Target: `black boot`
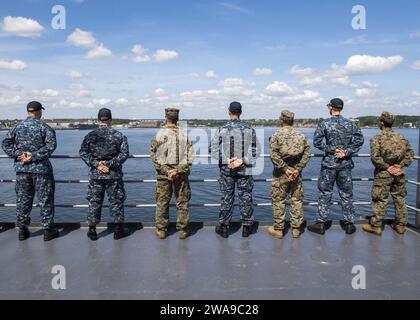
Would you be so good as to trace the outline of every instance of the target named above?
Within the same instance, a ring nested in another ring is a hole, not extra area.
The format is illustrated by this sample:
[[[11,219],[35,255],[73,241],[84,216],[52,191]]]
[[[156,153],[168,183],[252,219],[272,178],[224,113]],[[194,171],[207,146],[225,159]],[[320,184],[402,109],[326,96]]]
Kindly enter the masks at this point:
[[[252,231],[251,226],[244,225],[242,229],[242,237],[249,237],[252,233]]]
[[[322,235],[326,234],[325,233],[325,223],[323,222],[317,221],[317,222],[307,227],[308,230],[315,233]]]
[[[123,223],[117,223],[114,232],[114,240],[118,240],[128,236],[130,235],[130,231],[124,227]]]
[[[30,237],[30,233],[28,228],[19,228],[19,232],[18,235],[19,241],[23,241],[29,238]]]
[[[345,225],[345,233],[349,235],[350,235],[356,232],[356,228],[354,224],[353,223],[349,223]]]
[[[93,241],[97,241],[98,239],[97,233],[96,231],[96,227],[94,226],[89,226],[89,231],[87,233],[88,238]]]
[[[217,226],[216,225],[215,232],[218,234],[222,237],[224,238],[228,238],[229,237],[228,228],[226,225],[223,225],[221,224]]]
[[[48,229],[44,229],[44,241],[50,241],[56,238],[58,238],[59,234],[59,230],[55,228],[50,228]]]

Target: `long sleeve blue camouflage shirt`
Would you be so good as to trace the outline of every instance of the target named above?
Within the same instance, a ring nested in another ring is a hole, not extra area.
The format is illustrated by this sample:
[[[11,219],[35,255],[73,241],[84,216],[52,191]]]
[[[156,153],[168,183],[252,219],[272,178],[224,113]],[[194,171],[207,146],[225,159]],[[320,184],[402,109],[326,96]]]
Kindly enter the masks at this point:
[[[33,117],[29,117],[11,128],[2,142],[2,148],[7,155],[15,160],[14,164],[14,168],[17,173],[53,174],[53,168],[49,160],[57,146],[55,131],[42,120]],[[30,152],[32,155],[32,161],[29,163],[23,163],[18,161],[17,158],[25,152]]]
[[[364,138],[360,129],[356,124],[340,115],[341,116],[334,116],[321,122],[318,126],[314,134],[313,144],[316,148],[324,152],[322,163],[322,167],[333,169],[351,169],[355,167],[352,159],[352,155],[358,152],[364,143]],[[335,156],[335,150],[339,148],[344,150],[346,154],[345,158],[340,159]]]
[[[90,179],[121,179],[123,175],[122,167],[124,162],[129,158],[129,149],[127,137],[118,131],[109,126],[103,125],[87,134],[82,143],[79,153],[84,162],[90,167]],[[105,161],[105,164],[111,171],[107,174],[102,173],[97,170],[100,161]]]
[[[235,158],[242,159],[244,163],[238,170],[245,170],[245,168],[250,168],[255,165],[260,153],[260,145],[257,139],[256,133],[254,129],[239,120],[231,120],[219,128],[212,140],[210,148],[210,152],[213,158],[219,161],[219,167],[223,170],[231,170],[227,168],[229,158]]]

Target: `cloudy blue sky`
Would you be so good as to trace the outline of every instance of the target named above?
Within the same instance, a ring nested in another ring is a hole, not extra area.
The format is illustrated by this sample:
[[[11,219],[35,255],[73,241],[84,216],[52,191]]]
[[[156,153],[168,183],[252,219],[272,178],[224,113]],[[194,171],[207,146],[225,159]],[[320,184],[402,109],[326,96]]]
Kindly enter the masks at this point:
[[[46,1],[40,0],[2,0],[0,7],[0,118],[24,117],[26,103],[36,98],[47,106],[46,117],[94,117],[99,106],[110,106],[116,117],[139,118],[161,118],[166,105],[181,107],[183,118],[224,118],[229,101],[236,100],[243,102],[245,118],[276,118],[282,109],[288,108],[296,113],[298,117],[317,117],[326,115],[325,105],[331,97],[339,96],[345,100],[345,113],[349,116],[376,114],[385,109],[400,114],[420,114],[420,2],[415,0],[393,1],[343,1],[214,0],[127,0],[111,1],[89,0]],[[63,4],[66,10],[66,30],[56,30],[51,27],[52,7],[56,4]],[[366,9],[366,30],[352,29],[352,6],[362,4]]]

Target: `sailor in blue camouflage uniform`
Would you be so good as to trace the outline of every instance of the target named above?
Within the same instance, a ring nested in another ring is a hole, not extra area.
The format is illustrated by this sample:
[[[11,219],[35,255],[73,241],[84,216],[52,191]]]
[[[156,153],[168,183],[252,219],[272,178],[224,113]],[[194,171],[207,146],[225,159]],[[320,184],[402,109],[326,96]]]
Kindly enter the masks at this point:
[[[309,226],[307,230],[323,235],[325,232],[325,223],[327,220],[331,203],[334,184],[336,183],[339,191],[344,220],[343,223],[346,234],[352,234],[357,230],[354,225],[355,213],[353,205],[353,193],[352,170],[354,167],[352,156],[359,151],[363,144],[364,140],[361,130],[354,122],[344,118],[341,114],[344,104],[341,99],[336,98],[331,100],[328,106],[331,117],[321,122],[315,131],[313,143],[316,148],[324,152],[322,160],[320,176],[318,182],[319,195],[318,208],[318,213],[315,224]]]
[[[252,194],[254,183],[252,172],[252,168],[255,164],[259,153],[259,145],[256,136],[255,130],[244,123],[239,119],[242,112],[242,105],[238,102],[232,102],[229,107],[229,112],[230,120],[218,129],[211,143],[211,153],[213,158],[219,161],[220,173],[219,185],[221,192],[221,207],[219,217],[219,224],[215,230],[221,237],[226,238],[230,235],[228,229],[232,218],[235,194],[235,184],[238,190],[242,227],[242,237],[248,237],[252,232],[252,226],[254,221],[253,208],[253,199]]]
[[[54,227],[54,203],[55,183],[52,166],[49,159],[57,147],[55,131],[41,120],[43,107],[38,101],[32,101],[27,106],[28,117],[14,126],[7,134],[2,143],[2,148],[8,156],[14,159],[14,168],[16,173],[17,215],[17,225],[19,229],[19,241],[25,240],[30,236],[29,227],[31,221],[30,217],[35,193],[37,193],[44,232],[44,240],[48,241],[58,237],[59,233]]]
[[[122,166],[129,156],[129,148],[126,136],[111,127],[112,123],[112,115],[110,109],[104,108],[98,111],[99,128],[90,132],[84,139],[79,152],[80,156],[90,169],[90,178],[87,199],[89,202],[89,211],[88,218],[89,230],[86,236],[95,242],[98,238],[96,230],[96,225],[100,223],[102,207],[106,191],[110,204],[110,211],[116,225],[114,233],[114,239],[117,240],[129,235],[129,231],[125,229],[123,225],[124,219],[124,203],[126,196],[124,187]]]

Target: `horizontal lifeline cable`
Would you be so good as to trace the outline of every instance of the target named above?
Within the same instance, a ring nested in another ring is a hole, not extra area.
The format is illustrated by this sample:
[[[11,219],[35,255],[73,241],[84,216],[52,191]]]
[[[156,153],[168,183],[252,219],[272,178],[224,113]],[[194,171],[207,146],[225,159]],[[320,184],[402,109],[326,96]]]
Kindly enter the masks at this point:
[[[79,159],[82,158],[78,155],[53,155],[49,158],[54,159]],[[138,159],[145,159],[150,158],[150,155],[130,155],[129,158]],[[205,154],[203,155],[195,155],[196,158],[211,158],[211,155]],[[370,155],[368,154],[355,154],[354,157],[370,157]],[[10,158],[7,155],[1,154],[0,159],[6,159]],[[310,156],[315,157],[323,157],[323,154],[313,154]],[[271,156],[268,154],[261,154],[260,157],[268,158]],[[419,159],[420,161],[420,157],[416,157],[418,161]]]
[[[82,179],[84,180],[55,180],[56,183],[70,184],[89,183],[89,180]],[[124,183],[155,183],[158,181],[155,179],[137,179],[133,180],[124,180]],[[219,179],[189,179],[189,183],[217,183]],[[17,179],[0,179],[0,183],[15,183]],[[373,181],[373,178],[353,178],[352,181]],[[262,179],[254,178],[254,182],[272,182],[274,179]],[[307,182],[318,181],[318,178],[303,178],[302,181]],[[415,183],[414,181],[411,183]]]
[[[53,207],[60,208],[89,208],[89,204],[78,204],[74,205],[66,204],[58,204]],[[155,208],[157,204],[128,204],[123,207],[130,208]],[[190,204],[189,207],[195,208],[202,207],[220,207],[220,204]],[[319,202],[315,201],[303,201],[303,206],[317,206]],[[271,207],[273,203],[253,203],[254,207]],[[363,201],[354,201],[353,204],[356,205],[367,206],[371,205],[371,202]],[[0,203],[0,207],[9,208],[16,207],[16,204],[8,204]],[[408,209],[417,212],[415,213],[420,213],[420,209],[407,205]],[[340,205],[340,202],[332,202],[332,205]],[[176,204],[171,203],[169,207],[176,207]],[[33,206],[34,208],[39,207],[39,205],[35,204]],[[109,208],[109,205],[103,205],[104,208]],[[239,206],[239,204],[234,204],[235,208]],[[287,205],[291,205],[288,202]]]
[[[154,179],[140,179],[136,180],[124,180],[124,183],[131,184],[135,184],[133,183],[139,184],[143,183],[148,184],[154,184],[158,181]],[[85,184],[89,183],[89,180],[55,180],[55,183],[60,184]],[[190,179],[189,182],[192,183],[217,183],[219,179]],[[353,178],[352,181],[361,182],[370,182],[375,180],[372,178]],[[17,179],[0,179],[0,183],[15,183]],[[255,178],[253,182],[272,182],[274,179],[261,179]],[[302,181],[305,182],[314,182],[318,181],[318,178],[303,178]],[[420,186],[420,183],[412,180],[405,180],[409,184]]]
[[[87,204],[78,204],[74,205],[66,204],[58,204],[54,207],[61,208],[87,208],[90,206]],[[130,208],[155,208],[157,204],[127,204],[123,207]],[[189,207],[220,207],[220,204],[190,204]],[[272,206],[272,202],[268,203],[254,203],[253,205],[256,207],[268,207]],[[314,206],[318,205],[318,201],[303,201],[303,205],[310,206]],[[370,205],[370,202],[356,201],[352,203],[355,205]],[[0,202],[0,207],[16,207],[16,204],[1,204]],[[333,205],[339,205],[339,202],[332,202]],[[171,203],[170,206],[175,208],[176,204]],[[40,206],[34,203],[33,207],[38,207]],[[104,205],[102,206],[108,208],[110,205]],[[239,206],[239,204],[234,204],[235,207]]]

